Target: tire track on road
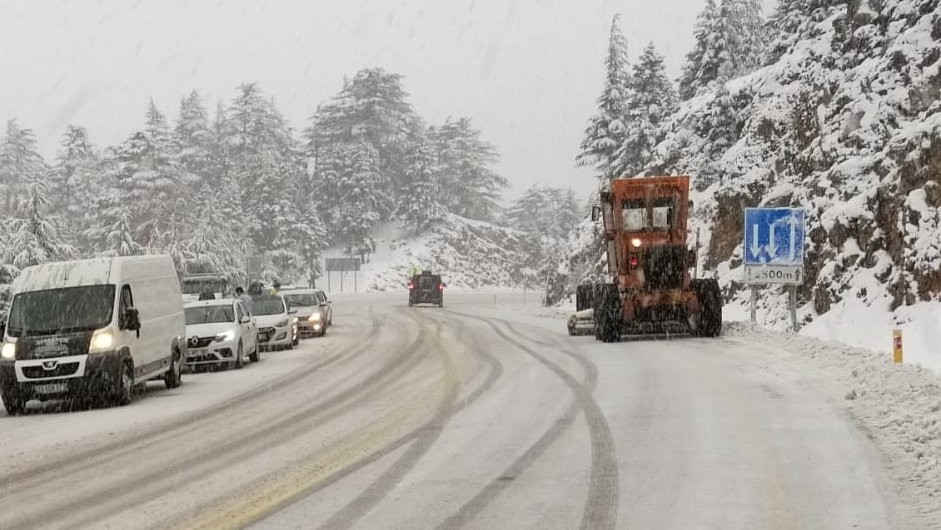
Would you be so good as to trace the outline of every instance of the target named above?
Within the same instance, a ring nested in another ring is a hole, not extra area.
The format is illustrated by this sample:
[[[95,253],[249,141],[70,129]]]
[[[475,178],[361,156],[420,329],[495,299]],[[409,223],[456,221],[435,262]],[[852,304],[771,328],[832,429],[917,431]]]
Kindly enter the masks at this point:
[[[333,516],[323,527],[328,528],[345,528],[353,525],[383,500],[414,467],[439,436],[446,421],[473,403],[489,390],[503,375],[504,367],[498,359],[484,349],[474,348],[470,352],[484,360],[489,368],[486,379],[459,403],[453,403],[447,415],[437,415],[431,421],[381,448],[371,455],[351,465],[310,488],[298,492],[282,505],[283,508],[306,499],[375,462],[430,432],[434,436],[430,443],[420,444],[420,449],[411,450],[400,458],[365,490]],[[458,330],[455,334],[459,337],[468,337],[466,324],[457,318],[436,313],[435,317],[451,321],[457,324]],[[464,341],[463,345],[472,344],[472,341]]]
[[[577,410],[581,410],[585,416],[591,442],[591,464],[588,496],[580,525],[581,529],[612,529],[616,527],[618,504],[618,468],[612,432],[593,395],[597,382],[597,367],[580,356],[569,351],[562,352],[579,363],[585,373],[585,382],[581,383],[563,368],[528,346],[508,335],[514,332],[516,325],[502,319],[488,318],[452,311],[452,313],[483,322],[489,326],[502,338],[519,349],[550,370],[568,386],[574,397],[573,405],[531,446],[501,474],[461,507],[438,527],[442,529],[463,526],[482,512],[499,494],[510,486],[511,481],[503,480],[506,476],[515,477],[524,472],[556,441],[571,423]],[[502,324],[506,331],[494,324],[494,320]],[[517,333],[526,340],[533,341]]]
[[[361,395],[365,395],[392,384],[403,370],[415,364],[405,362],[420,345],[420,336],[360,383],[324,401],[299,410],[277,420],[258,426],[246,434],[225,440],[225,447],[235,446],[237,450],[220,453],[214,444],[200,443],[204,450],[188,454],[186,458],[174,461],[172,467],[164,467],[137,476],[131,481],[84,494],[50,511],[19,519],[16,527],[43,526],[74,515],[85,507],[92,506],[94,511],[86,517],[71,519],[70,527],[93,523],[116,512],[110,512],[102,516],[98,513],[108,506],[114,506],[118,512],[121,507],[135,504],[134,499],[146,501],[172,490],[178,482],[203,477],[230,466],[281,440],[289,440],[309,429],[312,424],[327,421],[322,415],[337,416],[359,405],[357,401],[346,403]],[[372,345],[371,341],[351,347],[347,355],[354,358],[369,350]],[[373,331],[379,328],[379,319],[373,316]],[[73,475],[95,465],[91,463],[71,473]],[[126,449],[123,453],[134,453],[140,448]],[[94,498],[100,502],[89,502]],[[21,493],[19,485],[16,492]],[[345,403],[345,407],[337,408]]]
[[[0,474],[0,483],[23,485],[29,486],[30,482],[42,482],[50,472],[56,475],[76,473],[98,465],[105,461],[110,460],[143,450],[176,437],[181,433],[190,431],[193,425],[227,415],[241,406],[271,392],[272,387],[282,387],[291,385],[335,363],[346,356],[355,356],[357,347],[351,346],[319,362],[314,363],[296,372],[289,373],[263,383],[224,402],[213,405],[205,409],[188,413],[180,417],[170,419],[145,427],[129,437],[119,438],[76,453],[44,462],[10,474]],[[372,333],[379,329],[380,321],[370,310],[370,328]]]

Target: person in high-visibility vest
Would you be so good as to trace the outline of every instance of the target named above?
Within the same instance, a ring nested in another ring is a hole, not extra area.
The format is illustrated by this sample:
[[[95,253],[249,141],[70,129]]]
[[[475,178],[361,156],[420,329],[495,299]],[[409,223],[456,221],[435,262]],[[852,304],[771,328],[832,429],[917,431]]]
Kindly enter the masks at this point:
[[[273,286],[270,293],[273,296],[277,296],[279,293],[281,285],[279,281],[274,281]]]

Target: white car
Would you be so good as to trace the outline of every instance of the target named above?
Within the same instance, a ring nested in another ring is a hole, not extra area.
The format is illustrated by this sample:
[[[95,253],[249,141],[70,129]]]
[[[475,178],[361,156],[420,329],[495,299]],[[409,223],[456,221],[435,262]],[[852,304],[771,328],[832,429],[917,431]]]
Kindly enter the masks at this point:
[[[281,291],[281,295],[286,299],[290,307],[297,310],[296,316],[298,323],[298,335],[303,336],[313,336],[324,337],[332,321],[332,310],[329,302],[322,291],[311,289],[298,289],[286,289]]]
[[[204,366],[241,368],[246,361],[258,362],[258,331],[254,318],[240,299],[220,299],[193,302],[185,305],[186,337],[188,351],[185,363],[188,367]]]
[[[292,309],[283,296],[277,295],[252,297],[252,305],[250,309],[257,325],[259,345],[261,349],[293,349],[297,339],[297,324],[296,309]]]

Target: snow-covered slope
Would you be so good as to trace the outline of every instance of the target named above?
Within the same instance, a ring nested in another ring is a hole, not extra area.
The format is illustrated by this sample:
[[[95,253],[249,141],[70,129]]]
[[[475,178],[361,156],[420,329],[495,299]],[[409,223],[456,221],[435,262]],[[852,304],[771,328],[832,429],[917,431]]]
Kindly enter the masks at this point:
[[[426,233],[414,235],[398,221],[381,225],[373,234],[377,249],[363,265],[356,282],[360,291],[392,291],[405,289],[409,268],[416,266],[441,274],[449,289],[504,288],[519,287],[527,274],[524,251],[529,243],[521,232],[449,214],[446,219]],[[331,291],[340,291],[340,276],[335,271],[330,281]],[[353,274],[348,272],[344,279],[344,290],[353,290]],[[342,248],[329,248],[325,257],[343,257]],[[319,280],[321,286],[327,287],[327,278]]]
[[[937,0],[885,0],[878,9],[869,9],[875,2],[828,3],[805,21],[781,60],[685,103],[672,119],[670,133],[659,147],[654,172],[693,174],[698,218],[703,220],[704,265],[718,274],[730,303],[729,314],[744,317],[747,291],[740,282],[743,209],[750,206],[803,206],[807,212],[808,252],[806,282],[799,295],[804,333],[880,349],[889,348],[893,326],[905,330],[910,359],[941,369],[941,332],[939,328],[941,285],[941,101],[941,9]],[[759,318],[765,324],[780,328],[787,326],[786,296],[781,289],[767,288],[760,299]],[[717,141],[726,130],[727,142]]]

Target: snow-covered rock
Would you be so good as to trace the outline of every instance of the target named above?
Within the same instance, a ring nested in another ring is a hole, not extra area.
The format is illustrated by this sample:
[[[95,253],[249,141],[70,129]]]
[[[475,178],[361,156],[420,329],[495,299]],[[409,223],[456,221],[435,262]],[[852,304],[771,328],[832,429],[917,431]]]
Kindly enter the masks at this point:
[[[941,43],[941,9],[937,0],[887,0],[880,2],[828,3],[802,24],[777,62],[685,102],[672,118],[669,135],[658,147],[654,171],[693,176],[698,227],[702,229],[703,265],[719,277],[732,313],[744,318],[749,293],[741,281],[743,208],[756,206],[801,206],[807,211],[807,282],[798,290],[804,333],[887,350],[893,326],[912,330],[913,360],[941,369],[941,331],[934,331],[941,305]],[[759,317],[762,323],[781,329],[789,325],[785,290],[768,287],[760,298]],[[733,131],[728,144],[715,143],[712,132],[720,129]]]

